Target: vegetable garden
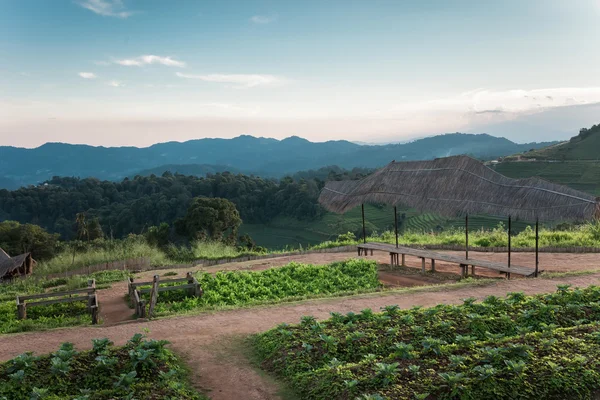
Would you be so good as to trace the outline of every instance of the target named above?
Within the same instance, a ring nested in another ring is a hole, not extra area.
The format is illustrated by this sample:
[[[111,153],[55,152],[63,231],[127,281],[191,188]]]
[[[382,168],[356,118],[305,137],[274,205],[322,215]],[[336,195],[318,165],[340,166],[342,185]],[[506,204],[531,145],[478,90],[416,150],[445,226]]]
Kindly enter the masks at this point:
[[[263,367],[288,381],[303,399],[524,399],[589,399],[600,387],[600,288],[592,286],[585,289],[572,289],[561,285],[555,293],[527,297],[521,293],[510,293],[505,299],[491,296],[479,303],[467,298],[462,305],[439,305],[435,307],[401,310],[394,306],[386,306],[380,314],[367,309],[358,314],[351,313],[344,315],[332,312],[330,320],[319,322],[309,316],[303,317],[299,325],[283,325],[255,337],[253,343]]]
[[[12,283],[0,285],[0,334],[47,329],[61,327],[92,324],[92,320],[88,306],[85,302],[60,303],[56,304],[34,307],[27,309],[27,319],[18,320],[15,306],[15,299],[17,295],[28,295],[44,293],[51,293],[84,288],[88,285],[88,277],[75,276],[68,279],[64,278],[44,279],[29,278],[16,281]],[[110,283],[123,280],[131,274],[127,271],[102,271],[88,276],[96,281],[96,288],[106,288]]]
[[[381,286],[378,279],[376,262],[356,259],[319,266],[295,263],[291,263],[283,267],[254,272],[218,272],[214,275],[199,272],[196,277],[204,293],[201,297],[195,297],[184,291],[165,292],[160,294],[155,310],[157,316],[206,308],[242,306],[273,302],[297,300],[301,299],[368,292],[378,290]],[[145,294],[147,300],[150,294]]]
[[[77,352],[71,343],[64,343],[59,350],[51,354],[38,357],[25,353],[0,365],[0,399],[21,400],[39,399],[54,400],[66,400],[151,399],[204,399],[188,384],[185,372],[176,356],[164,346],[169,343],[165,341],[146,340],[141,334],[135,334],[124,347],[113,347],[109,339],[92,339],[93,347],[91,351]]]

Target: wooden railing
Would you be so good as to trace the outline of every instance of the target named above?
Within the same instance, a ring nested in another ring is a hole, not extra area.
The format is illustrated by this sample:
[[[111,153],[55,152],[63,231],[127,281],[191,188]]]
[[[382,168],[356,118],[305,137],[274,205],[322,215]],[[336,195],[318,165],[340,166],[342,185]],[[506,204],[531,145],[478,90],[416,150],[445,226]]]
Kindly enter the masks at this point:
[[[154,309],[160,292],[179,290],[190,290],[192,295],[198,297],[202,297],[203,291],[198,282],[191,272],[188,272],[185,278],[168,279],[161,281],[159,275],[155,275],[151,281],[134,282],[133,278],[128,278],[128,292],[135,309],[136,315],[141,318],[151,318],[154,314]],[[146,312],[146,301],[141,295],[146,293],[150,293],[150,302],[148,312]],[[166,284],[179,283],[187,282],[186,284],[167,286],[158,286],[161,284]],[[138,288],[141,286],[152,286],[149,288]]]
[[[87,301],[88,305],[87,306],[92,318],[92,324],[98,324],[99,316],[98,308],[99,306],[96,290],[95,279],[88,280],[88,287],[86,288],[67,291],[19,296],[16,297],[17,311],[18,319],[22,320],[27,318],[27,307],[42,306],[63,303],[67,303],[81,301]],[[28,302],[28,300],[36,300],[39,299],[51,299],[32,302]],[[72,297],[78,294],[83,294],[83,295]]]

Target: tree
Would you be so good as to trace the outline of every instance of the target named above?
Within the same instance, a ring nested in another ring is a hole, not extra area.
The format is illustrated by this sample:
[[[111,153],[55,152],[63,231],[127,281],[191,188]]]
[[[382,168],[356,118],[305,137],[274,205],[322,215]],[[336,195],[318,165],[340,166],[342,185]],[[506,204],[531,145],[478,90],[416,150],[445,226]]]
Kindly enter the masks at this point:
[[[53,257],[56,251],[59,235],[49,233],[39,226],[31,224],[21,224],[15,221],[5,221],[0,223],[0,248],[4,249],[9,255],[13,256],[31,252],[34,259],[39,260],[49,259]]]
[[[87,228],[89,240],[102,239],[104,238],[104,233],[99,220],[96,216],[96,218],[92,218],[87,225]]]
[[[158,226],[151,226],[145,234],[146,240],[150,245],[158,247],[164,247],[169,244],[170,230],[170,226],[166,223],[162,223]]]
[[[199,197],[194,199],[189,207],[185,216],[176,222],[176,229],[178,233],[187,237],[191,240],[199,239],[206,237],[215,240],[224,240],[230,242],[235,242],[238,229],[242,222],[238,211],[233,203],[226,199],[222,198],[213,198]]]

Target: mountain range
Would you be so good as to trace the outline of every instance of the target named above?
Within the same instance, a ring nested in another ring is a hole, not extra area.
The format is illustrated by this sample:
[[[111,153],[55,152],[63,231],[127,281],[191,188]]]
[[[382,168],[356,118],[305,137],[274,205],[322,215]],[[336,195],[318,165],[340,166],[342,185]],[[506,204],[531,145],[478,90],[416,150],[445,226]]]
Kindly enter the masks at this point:
[[[118,180],[136,175],[161,174],[166,171],[197,175],[226,171],[250,174],[276,178],[299,171],[331,165],[337,165],[343,168],[365,167],[369,168],[380,167],[391,161],[429,159],[460,154],[467,154],[480,159],[490,159],[540,148],[554,143],[538,143],[518,144],[506,139],[484,134],[471,134],[453,133],[424,138],[407,143],[379,145],[362,145],[343,140],[322,142],[314,142],[295,136],[281,140],[244,135],[231,139],[201,139],[184,142],[166,142],[144,148],[130,147],[99,147],[58,143],[47,143],[34,149],[0,146],[0,188],[13,189],[23,186],[39,184],[55,176],[94,177],[105,180]]]

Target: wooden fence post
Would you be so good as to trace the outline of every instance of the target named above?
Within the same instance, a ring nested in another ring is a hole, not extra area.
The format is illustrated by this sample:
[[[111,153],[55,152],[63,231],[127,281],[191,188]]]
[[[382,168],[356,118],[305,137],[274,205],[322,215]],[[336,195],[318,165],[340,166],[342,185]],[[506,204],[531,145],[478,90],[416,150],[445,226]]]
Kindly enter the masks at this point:
[[[26,319],[26,305],[23,301],[23,303],[20,302],[19,296],[16,297],[17,307],[18,320],[22,320]]]
[[[150,303],[148,313],[148,318],[152,318],[154,311],[155,306],[157,302],[158,295],[159,275],[154,275],[152,290],[151,289]]]

